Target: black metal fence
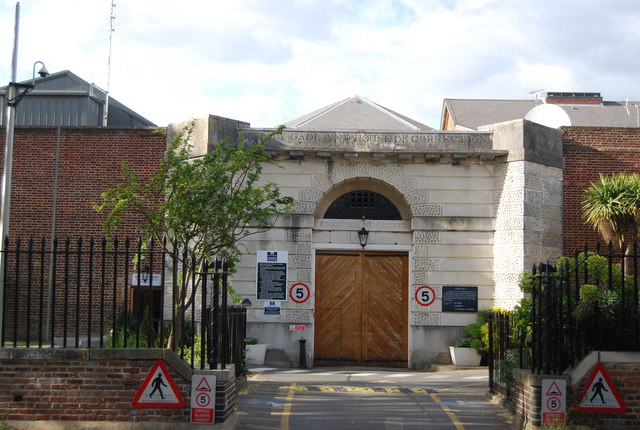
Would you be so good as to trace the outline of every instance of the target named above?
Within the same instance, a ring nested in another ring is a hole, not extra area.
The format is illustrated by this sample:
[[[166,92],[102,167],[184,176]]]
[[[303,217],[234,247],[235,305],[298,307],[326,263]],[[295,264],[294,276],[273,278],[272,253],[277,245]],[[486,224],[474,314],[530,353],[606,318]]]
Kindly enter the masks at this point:
[[[498,377],[499,367],[510,361],[511,366],[530,369],[535,374],[559,374],[577,363],[589,352],[599,350],[640,351],[640,305],[638,280],[638,264],[639,256],[637,243],[623,252],[616,252],[611,244],[603,251],[598,243],[592,252],[586,245],[581,253],[576,251],[573,258],[560,258],[555,266],[542,263],[533,267],[531,274],[523,283],[524,289],[528,296],[514,312],[494,312],[489,320],[490,365],[493,371],[491,377]]]
[[[227,264],[223,261],[195,263],[199,260],[185,247],[166,243],[145,245],[140,241],[98,240],[36,240],[5,242],[3,283],[0,347],[145,348],[169,347],[194,367],[226,368],[227,364],[234,363],[238,373],[242,371],[246,318],[246,310],[241,306],[228,304]]]

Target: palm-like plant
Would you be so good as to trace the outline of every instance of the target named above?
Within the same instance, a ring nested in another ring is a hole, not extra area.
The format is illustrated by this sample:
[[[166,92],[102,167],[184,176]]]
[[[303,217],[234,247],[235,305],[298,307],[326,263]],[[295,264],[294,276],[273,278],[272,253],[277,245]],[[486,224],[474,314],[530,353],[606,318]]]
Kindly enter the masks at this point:
[[[598,181],[592,184],[585,190],[586,196],[582,204],[583,214],[585,221],[599,231],[605,241],[617,242],[618,246],[622,248],[627,238],[627,233],[631,233],[633,241],[639,238],[640,226],[640,174],[626,174],[622,173],[613,175],[608,177],[601,174]]]

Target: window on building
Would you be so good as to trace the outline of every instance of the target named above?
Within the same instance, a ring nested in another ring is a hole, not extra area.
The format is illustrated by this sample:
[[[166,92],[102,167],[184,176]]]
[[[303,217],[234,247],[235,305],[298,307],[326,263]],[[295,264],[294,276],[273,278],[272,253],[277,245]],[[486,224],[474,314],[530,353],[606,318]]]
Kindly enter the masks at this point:
[[[338,198],[330,205],[323,218],[338,219],[360,219],[364,216],[367,220],[400,220],[402,219],[399,211],[391,201],[382,195],[375,192],[364,190],[357,190],[346,193]]]

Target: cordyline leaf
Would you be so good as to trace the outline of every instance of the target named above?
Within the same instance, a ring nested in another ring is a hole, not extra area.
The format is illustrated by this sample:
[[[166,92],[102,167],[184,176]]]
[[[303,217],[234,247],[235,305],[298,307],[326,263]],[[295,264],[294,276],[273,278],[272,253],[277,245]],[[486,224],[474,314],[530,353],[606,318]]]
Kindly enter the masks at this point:
[[[585,191],[586,196],[582,203],[583,215],[585,221],[599,231],[605,241],[616,241],[620,248],[627,241],[626,233],[631,232],[634,239],[638,239],[640,230],[640,176],[636,174],[615,174],[608,177],[600,174],[598,181],[590,185]]]

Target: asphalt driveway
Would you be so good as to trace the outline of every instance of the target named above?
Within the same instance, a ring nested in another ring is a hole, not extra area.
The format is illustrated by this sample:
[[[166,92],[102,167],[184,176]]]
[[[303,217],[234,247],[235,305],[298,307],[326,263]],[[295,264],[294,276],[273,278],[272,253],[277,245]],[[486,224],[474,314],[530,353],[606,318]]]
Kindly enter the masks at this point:
[[[248,386],[241,391],[237,404],[240,429],[320,430],[335,429],[389,429],[393,430],[427,428],[432,429],[510,429],[510,414],[487,396],[488,376],[486,368],[469,370],[447,370],[435,372],[418,372],[405,369],[350,368],[279,369],[278,368],[253,368],[248,380]]]

